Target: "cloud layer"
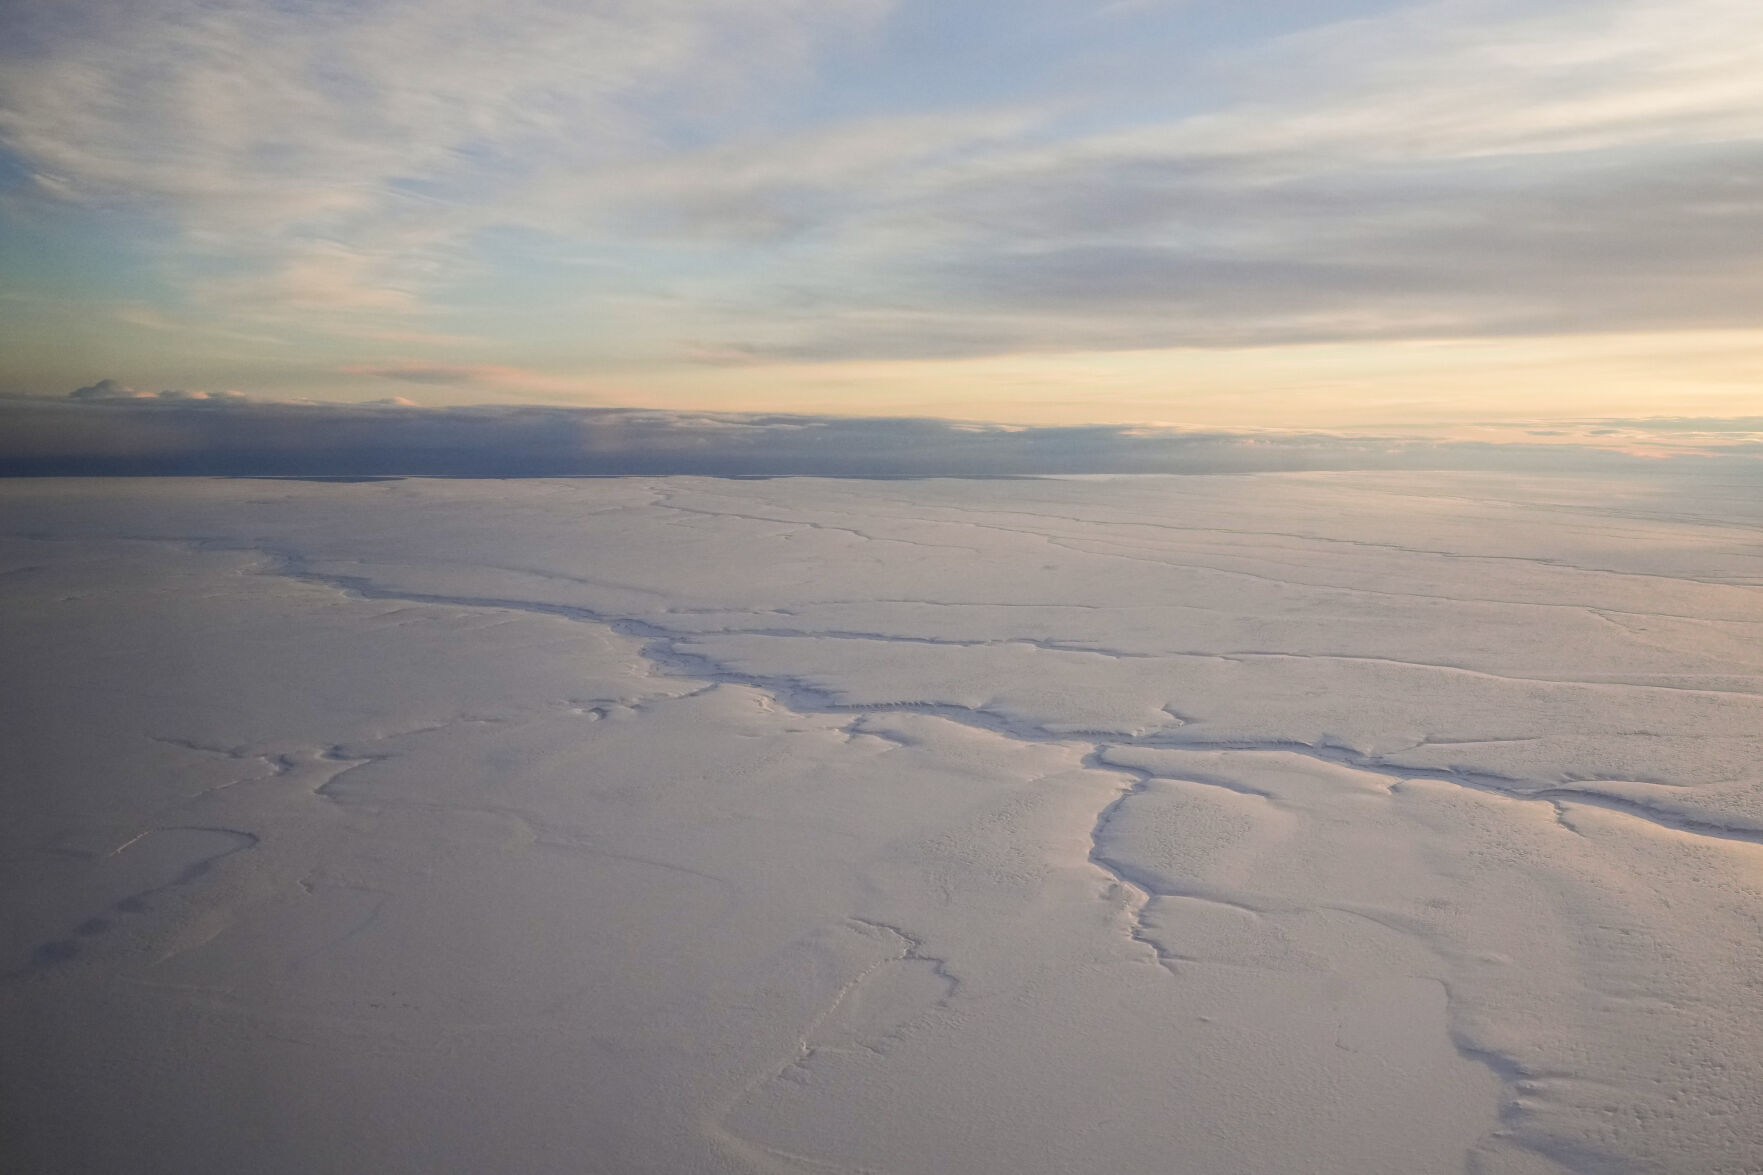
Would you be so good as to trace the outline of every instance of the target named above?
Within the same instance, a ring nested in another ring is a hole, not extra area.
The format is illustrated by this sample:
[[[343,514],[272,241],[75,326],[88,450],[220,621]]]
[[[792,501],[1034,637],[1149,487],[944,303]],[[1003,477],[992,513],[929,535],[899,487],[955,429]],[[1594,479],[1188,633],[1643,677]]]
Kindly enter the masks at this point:
[[[61,401],[0,399],[0,476],[104,476],[185,475],[348,477],[411,475],[478,477],[699,474],[715,476],[976,477],[1050,474],[1207,473],[1348,469],[1632,470],[1663,465],[1630,452],[1677,434],[1670,452],[1703,468],[1716,459],[1748,477],[1763,476],[1763,420],[1594,421],[1580,431],[1604,433],[1610,448],[1567,443],[1562,429],[1501,443],[1290,432],[1254,433],[1098,426],[1026,428],[932,420],[661,412],[629,409],[496,406],[429,408],[392,401],[365,404],[295,403],[171,394],[141,395],[106,380]]]

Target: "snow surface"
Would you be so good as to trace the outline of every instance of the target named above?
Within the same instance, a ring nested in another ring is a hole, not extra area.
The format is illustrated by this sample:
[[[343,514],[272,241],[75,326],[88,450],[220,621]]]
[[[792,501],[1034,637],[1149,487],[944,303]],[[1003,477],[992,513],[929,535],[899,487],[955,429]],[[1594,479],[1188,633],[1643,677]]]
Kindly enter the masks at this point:
[[[1469,475],[1332,474],[973,481],[38,481],[0,485],[4,818],[0,823],[0,1138],[15,1170],[67,1172],[1354,1172],[1758,1172],[1763,1162],[1763,520],[1753,497],[1711,483]]]

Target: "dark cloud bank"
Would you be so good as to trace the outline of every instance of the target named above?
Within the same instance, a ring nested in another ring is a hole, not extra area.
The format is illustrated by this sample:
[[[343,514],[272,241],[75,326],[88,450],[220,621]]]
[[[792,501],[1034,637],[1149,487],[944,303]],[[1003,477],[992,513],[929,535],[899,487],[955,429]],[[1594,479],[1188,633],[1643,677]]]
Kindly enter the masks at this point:
[[[238,396],[172,393],[143,397],[105,380],[64,400],[25,398],[0,400],[0,476],[385,476],[518,477],[639,474],[647,475],[901,477],[1116,473],[1210,473],[1355,469],[1466,469],[1530,471],[1611,471],[1691,461],[1763,468],[1756,445],[1728,445],[1724,457],[1688,456],[1664,462],[1578,445],[1446,442],[1426,439],[1344,437],[1318,433],[1241,433],[1088,426],[1021,428],[920,419],[675,413],[632,409],[531,406],[418,407],[399,403],[350,404],[258,401]]]

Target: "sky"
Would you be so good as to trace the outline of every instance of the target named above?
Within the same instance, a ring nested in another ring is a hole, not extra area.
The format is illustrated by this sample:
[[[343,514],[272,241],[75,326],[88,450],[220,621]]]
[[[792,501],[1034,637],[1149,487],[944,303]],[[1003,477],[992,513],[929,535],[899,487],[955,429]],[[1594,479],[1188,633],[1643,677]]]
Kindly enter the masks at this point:
[[[1752,0],[1094,0],[0,0],[0,396],[64,399],[78,389],[290,400],[943,418],[1050,425],[1150,423],[1232,429],[1418,429],[1460,438],[1500,421],[1534,433],[1545,422],[1756,417],[1763,409],[1763,7]]]

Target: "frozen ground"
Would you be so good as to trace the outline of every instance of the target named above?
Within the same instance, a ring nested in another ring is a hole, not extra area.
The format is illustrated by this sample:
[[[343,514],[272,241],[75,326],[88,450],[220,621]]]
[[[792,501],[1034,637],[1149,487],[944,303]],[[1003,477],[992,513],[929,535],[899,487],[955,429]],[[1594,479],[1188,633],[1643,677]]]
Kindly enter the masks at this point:
[[[1758,1172],[1763,1164],[1763,519],[1753,487],[1480,476],[1339,474],[966,482],[611,480],[529,482],[39,481],[0,485],[4,818],[0,820],[0,1129],[11,1170],[53,1172],[999,1172],[1347,1173]]]

